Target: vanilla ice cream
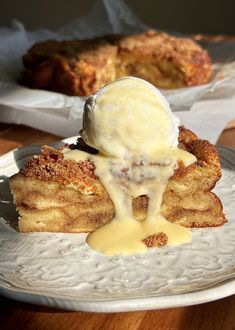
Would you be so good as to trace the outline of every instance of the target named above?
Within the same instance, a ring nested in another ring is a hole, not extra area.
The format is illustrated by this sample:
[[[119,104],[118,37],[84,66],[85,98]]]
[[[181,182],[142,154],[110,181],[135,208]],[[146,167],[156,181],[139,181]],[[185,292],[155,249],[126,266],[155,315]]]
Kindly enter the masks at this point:
[[[101,182],[113,203],[115,210],[115,215],[111,222],[99,228],[87,236],[87,242],[93,249],[108,255],[127,254],[145,252],[147,248],[143,241],[147,236],[164,234],[167,239],[167,245],[174,245],[191,242],[191,232],[187,229],[178,224],[173,224],[163,217],[161,213],[161,206],[164,192],[170,178],[178,167],[179,159],[186,167],[196,161],[195,156],[182,149],[177,148],[178,142],[178,129],[179,121],[171,111],[168,103],[162,94],[152,85],[144,80],[132,77],[126,77],[109,84],[88,98],[85,105],[84,112],[83,129],[81,134],[86,143],[98,150],[98,154],[86,154],[76,150],[70,150],[64,157],[77,160],[87,158],[95,164],[95,173]],[[133,199],[144,195],[148,197],[148,204],[145,221],[138,221],[133,214]]]
[[[151,84],[141,79],[132,77],[126,77],[111,83],[98,91],[87,99],[84,109],[82,137],[87,144],[95,148],[105,155],[126,159],[138,155],[152,154],[157,150],[172,147],[176,147],[178,143],[178,130],[179,120],[171,111],[168,102],[158,89]]]

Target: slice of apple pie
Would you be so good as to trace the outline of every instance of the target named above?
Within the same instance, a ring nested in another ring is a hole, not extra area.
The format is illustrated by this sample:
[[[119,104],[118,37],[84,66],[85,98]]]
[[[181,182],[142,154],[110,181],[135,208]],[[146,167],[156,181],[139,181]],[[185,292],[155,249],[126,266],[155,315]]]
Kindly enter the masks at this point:
[[[57,150],[45,145],[42,149],[42,154],[31,157],[27,162],[24,168],[10,178],[10,184],[16,206],[19,213],[19,228],[21,232],[45,231],[54,232],[90,232],[111,221],[115,213],[114,205],[101,182],[95,173],[95,167],[92,162],[83,160],[79,161],[65,159],[64,152],[68,148]],[[221,170],[218,153],[213,145],[206,141],[198,139],[196,135],[181,126],[179,136],[179,148],[189,151],[196,157],[196,161],[187,167],[181,163],[170,178],[165,190],[161,206],[161,213],[168,221],[188,227],[209,227],[223,225],[226,221],[221,203],[218,197],[211,191],[221,176]],[[146,216],[148,204],[148,196],[142,195],[133,199],[133,213],[136,220],[143,221]],[[81,149],[79,142],[76,148]]]

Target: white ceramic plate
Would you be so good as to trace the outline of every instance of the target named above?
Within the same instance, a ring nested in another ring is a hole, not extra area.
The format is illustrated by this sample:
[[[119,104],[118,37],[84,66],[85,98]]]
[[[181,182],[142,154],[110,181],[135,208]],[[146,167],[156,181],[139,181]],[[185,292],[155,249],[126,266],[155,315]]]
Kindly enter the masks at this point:
[[[160,249],[153,249],[145,254],[139,254],[123,257],[108,257],[95,252],[89,248],[85,242],[86,234],[65,234],[39,233],[23,234],[17,232],[17,217],[11,199],[7,177],[18,171],[18,166],[21,166],[28,155],[39,151],[39,147],[33,146],[19,149],[0,157],[0,291],[2,295],[18,300],[42,305],[72,310],[108,312],[165,308],[197,304],[211,301],[235,294],[235,150],[219,147],[222,158],[223,175],[215,190],[223,202],[226,215],[229,221],[224,227],[193,230],[193,243],[177,247],[164,247]],[[66,141],[72,143],[75,137]]]

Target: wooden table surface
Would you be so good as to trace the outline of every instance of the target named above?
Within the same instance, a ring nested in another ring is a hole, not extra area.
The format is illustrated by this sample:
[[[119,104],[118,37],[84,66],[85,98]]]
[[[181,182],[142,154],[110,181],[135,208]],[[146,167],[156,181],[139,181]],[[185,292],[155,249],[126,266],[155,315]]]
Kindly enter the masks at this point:
[[[23,329],[27,330],[32,329],[39,330],[48,329],[52,330],[56,329],[60,330],[91,329],[101,330],[110,329],[131,330],[164,329],[215,329],[226,330],[235,329],[235,295],[216,301],[194,306],[148,311],[117,313],[100,313],[70,312],[37,306],[15,301],[2,297],[0,299],[0,329],[9,330],[14,329],[18,330]],[[0,124],[0,155],[17,147],[37,143],[51,143],[60,139],[59,137],[30,128],[23,126]],[[231,128],[223,132],[218,141],[219,143],[235,147],[235,128]]]

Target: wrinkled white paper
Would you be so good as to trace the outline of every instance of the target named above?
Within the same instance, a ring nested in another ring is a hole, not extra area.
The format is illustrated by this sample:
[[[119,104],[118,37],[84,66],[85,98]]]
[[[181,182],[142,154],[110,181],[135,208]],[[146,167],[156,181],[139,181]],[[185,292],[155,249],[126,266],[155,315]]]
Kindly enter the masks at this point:
[[[122,0],[113,1],[105,0],[97,0],[92,10],[88,16],[80,18],[56,32],[41,29],[34,32],[27,32],[21,22],[13,21],[11,28],[0,28],[0,122],[23,124],[62,136],[70,136],[78,134],[81,128],[84,98],[67,96],[59,93],[39,90],[34,90],[21,86],[17,82],[22,70],[22,56],[34,43],[48,39],[60,40],[78,38],[87,38],[105,34],[118,33],[122,34],[139,32],[149,29],[131,11]],[[216,64],[214,70],[214,76],[210,84],[174,90],[162,91],[168,99],[173,110],[177,112],[183,124],[198,133],[204,138],[214,143],[227,122],[235,117],[235,99],[231,96],[235,94],[234,84],[235,80],[231,78],[235,72],[234,61],[226,64]],[[215,58],[222,58],[223,48],[220,52],[216,46]],[[227,90],[226,96],[220,95],[218,100],[218,91]],[[235,43],[229,45],[229,52],[235,51]],[[210,99],[194,103],[206,95]],[[213,58],[213,48],[211,54]]]

